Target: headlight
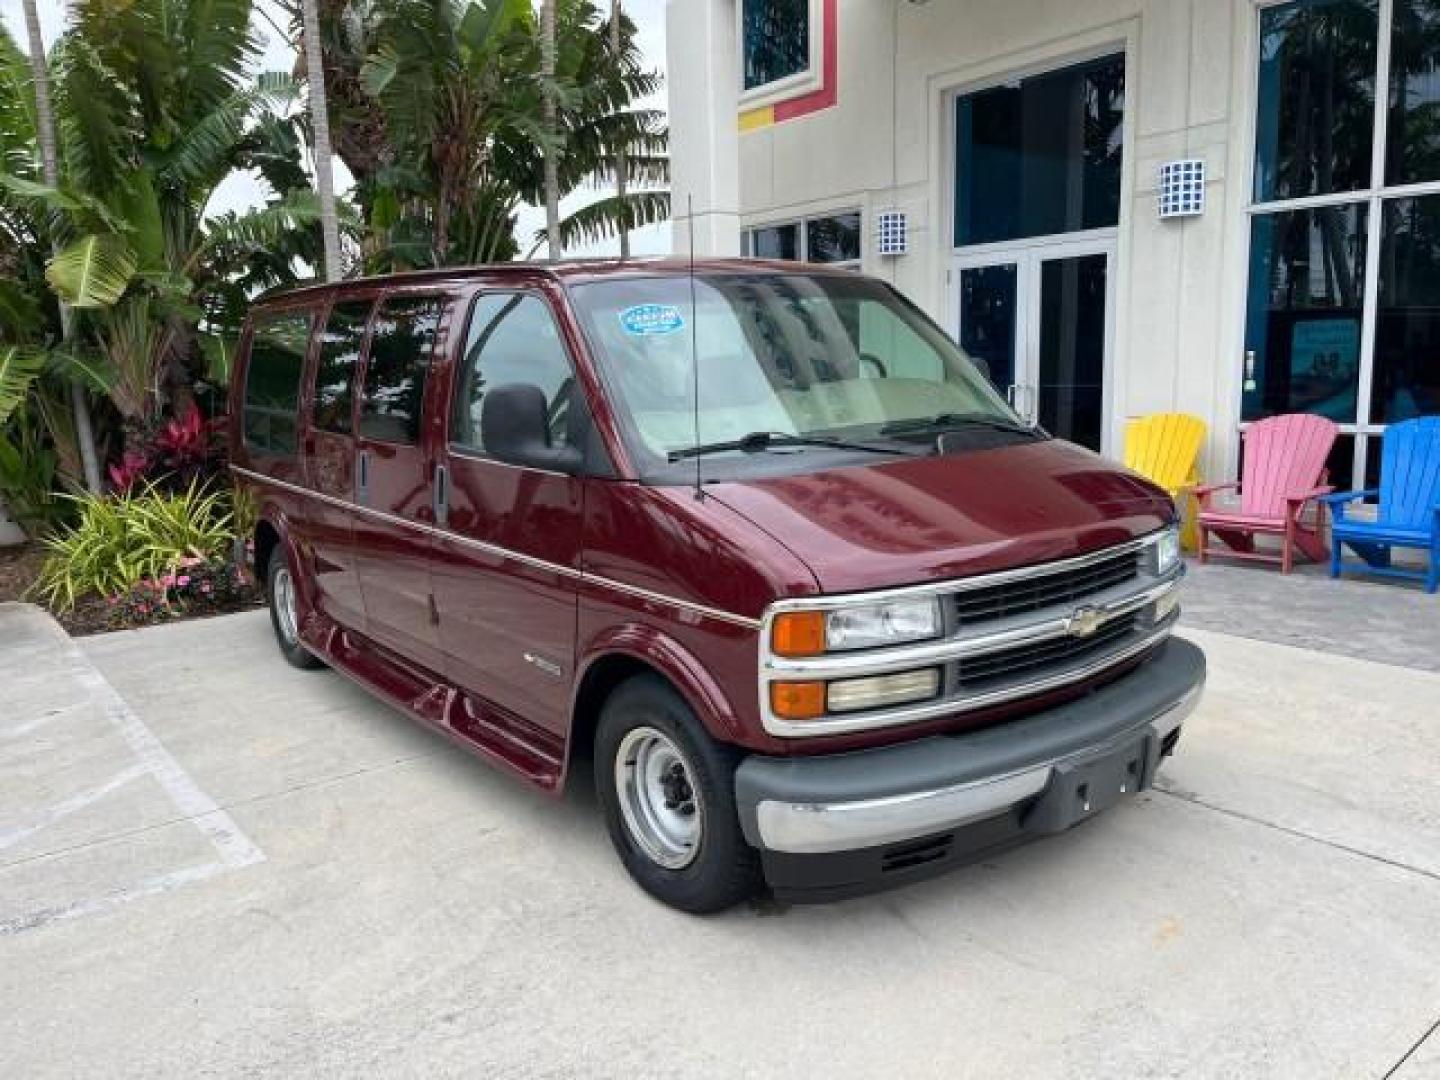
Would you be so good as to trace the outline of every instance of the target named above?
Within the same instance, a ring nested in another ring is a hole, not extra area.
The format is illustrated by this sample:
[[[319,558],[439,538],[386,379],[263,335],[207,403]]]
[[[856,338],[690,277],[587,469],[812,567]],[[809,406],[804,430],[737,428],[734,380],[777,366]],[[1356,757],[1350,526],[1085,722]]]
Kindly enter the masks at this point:
[[[1152,545],[1153,555],[1153,572],[1157,576],[1165,576],[1172,572],[1179,563],[1181,556],[1180,534],[1178,527],[1172,526],[1160,533],[1155,539]]]
[[[827,652],[844,651],[905,643],[939,637],[942,624],[938,601],[933,597],[843,607],[828,611],[795,611],[778,614],[772,624],[771,647],[775,654],[788,657],[812,656]]]

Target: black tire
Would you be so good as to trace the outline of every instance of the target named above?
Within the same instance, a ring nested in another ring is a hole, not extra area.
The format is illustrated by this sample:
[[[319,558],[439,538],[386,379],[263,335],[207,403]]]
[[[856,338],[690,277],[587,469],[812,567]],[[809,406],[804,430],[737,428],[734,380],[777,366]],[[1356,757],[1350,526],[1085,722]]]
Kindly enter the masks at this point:
[[[722,911],[754,895],[761,881],[758,853],[746,842],[739,823],[734,796],[734,773],[741,754],[711,738],[678,693],[658,676],[641,675],[628,680],[613,691],[602,709],[596,733],[594,766],[597,793],[611,840],[628,872],[643,889],[667,905],[689,913],[700,914]],[[616,760],[631,733],[644,740],[649,732],[659,732],[683,757],[686,774],[684,788],[696,803],[702,824],[686,864],[672,869],[653,857],[627,821],[621,782],[617,779]]]
[[[289,621],[294,630],[287,630],[286,621],[280,610],[282,602],[281,595],[286,587],[281,575],[289,579],[289,589],[295,589],[293,573],[286,549],[282,545],[272,552],[267,569],[266,592],[271,621],[277,644],[286,661],[298,669],[313,670],[324,666],[323,661],[307,650],[300,641],[298,635],[298,624],[292,611]]]

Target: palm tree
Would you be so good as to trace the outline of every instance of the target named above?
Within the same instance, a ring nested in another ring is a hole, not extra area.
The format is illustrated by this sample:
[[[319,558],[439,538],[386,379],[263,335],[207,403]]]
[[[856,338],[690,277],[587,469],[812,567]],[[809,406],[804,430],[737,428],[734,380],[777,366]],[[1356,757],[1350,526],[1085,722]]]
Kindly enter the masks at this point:
[[[38,13],[35,0],[24,0],[24,10],[35,96],[35,127],[42,158],[42,174],[47,185],[56,188],[59,181],[55,133],[55,119],[49,92],[49,76]],[[86,486],[91,493],[98,493],[102,487],[98,460],[86,389],[78,379],[70,381],[70,396],[76,435]],[[61,332],[67,340],[71,335],[71,318],[67,307],[61,304]]]
[[[338,280],[341,276],[339,246],[339,228],[333,188],[333,173],[331,143],[317,0],[302,0],[304,30],[301,49],[305,53],[316,189],[319,201],[324,251],[324,273],[327,281]]]
[[[355,179],[353,195],[367,226],[362,248],[370,271],[509,260],[524,250],[514,230],[520,204],[546,205],[546,159],[553,166],[555,201],[580,187],[614,184],[617,149],[623,147],[627,193],[593,201],[558,219],[559,238],[553,250],[600,239],[668,217],[665,115],[632,104],[659,88],[659,76],[642,68],[633,25],[621,14],[618,52],[614,49],[595,0],[552,0],[555,25],[554,79],[544,79],[541,20],[528,0],[319,0],[320,28],[335,151]],[[300,23],[299,0],[286,0],[293,26]],[[550,222],[537,236],[537,247],[551,240]],[[554,104],[554,125],[545,123],[549,104]]]
[[[65,347],[67,370],[80,373],[105,392],[131,434],[142,437],[166,403],[180,404],[202,364],[221,385],[248,297],[259,289],[295,280],[298,261],[320,265],[319,208],[303,169],[296,126],[272,106],[291,105],[297,90],[288,75],[251,75],[259,47],[249,28],[251,0],[133,0],[119,8],[107,0],[80,0],[71,7],[72,25],[53,50],[56,169],[37,177],[22,154],[8,153],[0,163],[0,207],[38,236],[43,228],[59,249],[44,268],[43,285],[70,310],[75,339]],[[275,194],[268,204],[244,214],[206,215],[213,193],[229,175],[243,168],[257,169]],[[30,281],[0,264],[0,289],[25,289]],[[0,99],[14,94],[13,82],[0,82]]]
[[[540,40],[543,105],[543,125],[546,138],[544,146],[544,179],[543,183],[548,257],[552,262],[561,258],[562,250],[559,210],[559,192],[558,161],[560,136],[557,121],[556,50],[556,23],[555,0],[541,0],[541,35]]]

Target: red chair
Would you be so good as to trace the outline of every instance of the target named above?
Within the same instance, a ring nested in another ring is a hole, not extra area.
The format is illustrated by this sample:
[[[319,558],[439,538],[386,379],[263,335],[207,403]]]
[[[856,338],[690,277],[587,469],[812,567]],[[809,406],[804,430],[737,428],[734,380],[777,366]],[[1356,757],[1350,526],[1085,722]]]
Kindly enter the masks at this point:
[[[1306,525],[1300,517],[1307,503],[1335,490],[1325,484],[1328,477],[1326,463],[1338,434],[1337,424],[1326,418],[1306,413],[1271,417],[1253,424],[1244,435],[1244,464],[1241,484],[1208,485],[1195,489],[1201,505],[1198,515],[1200,562],[1205,563],[1211,555],[1280,563],[1283,573],[1290,573],[1296,548],[1313,561],[1322,562],[1329,556],[1323,536],[1325,504],[1318,501],[1315,525]],[[1283,537],[1279,556],[1258,552],[1254,544],[1257,533]],[[1238,509],[1216,507],[1212,501],[1216,492],[1237,489],[1241,495]],[[1219,538],[1226,547],[1210,547],[1209,533]]]

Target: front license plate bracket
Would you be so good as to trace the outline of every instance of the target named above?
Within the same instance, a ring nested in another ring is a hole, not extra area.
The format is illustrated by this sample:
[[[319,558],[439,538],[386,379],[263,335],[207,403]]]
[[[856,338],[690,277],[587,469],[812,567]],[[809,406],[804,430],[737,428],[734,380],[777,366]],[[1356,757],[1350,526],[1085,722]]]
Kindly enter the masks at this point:
[[[1130,795],[1149,786],[1151,771],[1151,739],[1143,738],[1121,748],[1082,760],[1062,763],[1053,769],[1049,785],[1027,815],[1026,827],[1037,832],[1059,832],[1095,815]]]

